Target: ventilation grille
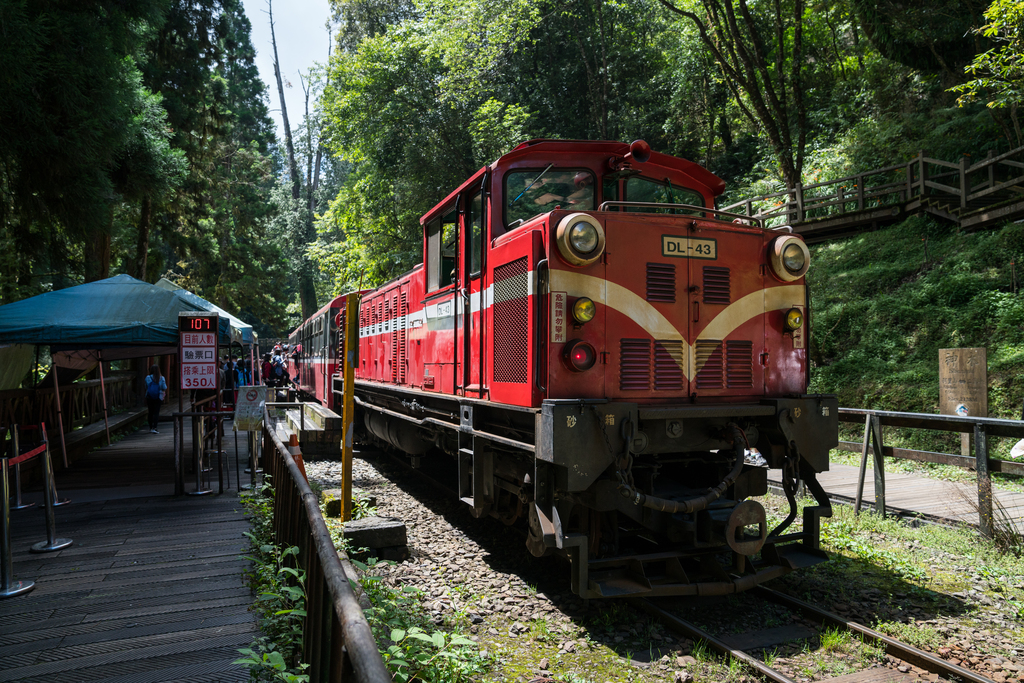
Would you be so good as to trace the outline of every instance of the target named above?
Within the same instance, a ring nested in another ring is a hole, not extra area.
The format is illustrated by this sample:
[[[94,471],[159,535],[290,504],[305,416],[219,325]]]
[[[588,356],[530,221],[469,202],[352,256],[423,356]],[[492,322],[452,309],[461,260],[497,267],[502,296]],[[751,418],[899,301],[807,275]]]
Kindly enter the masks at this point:
[[[731,388],[753,388],[752,345],[751,341],[727,341],[726,346],[726,387]]]
[[[645,391],[650,389],[651,359],[651,341],[647,339],[621,339],[620,344],[620,389],[628,391]]]
[[[700,389],[721,389],[723,384],[723,368],[722,345],[721,340],[700,340],[696,342],[695,353],[695,366],[697,371],[695,379],[696,387]]]
[[[407,292],[402,291],[400,296],[399,309],[398,313],[399,317],[398,324],[399,361],[399,382],[404,384],[407,380],[407,337],[408,311]]]
[[[494,268],[493,303],[494,329],[494,365],[493,378],[495,382],[524,383],[528,382],[529,344],[528,334],[529,318],[528,290],[529,274],[527,257]]]
[[[390,330],[391,352],[391,382],[398,382],[399,353],[399,341],[398,337],[396,312],[397,306],[397,295],[386,301],[386,309],[387,329]]]
[[[664,340],[655,342],[655,352],[654,385],[656,390],[674,390],[679,391],[683,389],[685,358],[683,348],[683,342],[679,340]]]
[[[652,302],[675,303],[676,299],[676,284],[675,265],[671,264],[648,263],[646,275],[646,300]]]
[[[703,303],[708,304],[728,305],[731,301],[730,284],[730,272],[729,268],[721,267],[705,266],[703,269]]]

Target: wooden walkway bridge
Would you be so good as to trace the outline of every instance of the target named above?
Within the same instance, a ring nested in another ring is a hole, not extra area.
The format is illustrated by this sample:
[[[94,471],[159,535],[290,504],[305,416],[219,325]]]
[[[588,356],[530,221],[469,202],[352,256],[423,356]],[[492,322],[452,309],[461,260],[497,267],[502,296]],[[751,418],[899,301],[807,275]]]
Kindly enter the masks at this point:
[[[35,588],[28,593],[0,601],[0,681],[40,682],[105,681],[131,683],[170,681],[248,681],[248,669],[231,663],[239,657],[238,649],[248,647],[258,631],[254,616],[248,610],[253,598],[242,579],[247,542],[242,534],[249,529],[235,490],[234,462],[230,463],[232,488],[221,495],[174,497],[172,423],[162,421],[159,436],[143,429],[75,461],[72,468],[57,474],[58,493],[72,502],[57,508],[57,536],[74,540],[71,546],[51,553],[33,554],[27,550],[33,542],[46,539],[44,515],[38,507],[12,512],[14,579],[35,581]],[[233,457],[233,440],[225,438],[226,451]],[[29,494],[26,499],[40,501],[40,493]],[[186,426],[186,452],[191,452]]]
[[[967,156],[953,162],[928,157],[922,152],[908,162],[810,185],[798,185],[794,189],[746,200],[722,208],[726,210],[764,219],[768,226],[789,225],[809,243],[821,242],[879,228],[903,220],[912,214],[927,213],[951,222],[966,230],[974,230],[988,227],[995,223],[1024,216],[1024,146],[999,155],[990,154],[985,159],[973,164]]]

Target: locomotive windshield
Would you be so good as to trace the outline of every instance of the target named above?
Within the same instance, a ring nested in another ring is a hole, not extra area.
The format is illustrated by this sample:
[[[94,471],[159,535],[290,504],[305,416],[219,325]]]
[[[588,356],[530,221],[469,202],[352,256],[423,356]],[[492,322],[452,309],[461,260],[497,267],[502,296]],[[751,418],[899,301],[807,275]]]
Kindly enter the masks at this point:
[[[674,204],[685,204],[699,206],[704,206],[702,194],[689,189],[639,176],[628,177],[625,194],[626,200],[632,202],[640,202]],[[683,209],[658,209],[635,207],[626,210],[632,211],[653,212],[663,211],[680,214],[700,215],[700,212]]]
[[[557,207],[573,210],[596,210],[596,198],[594,188],[594,176],[590,171],[582,170],[548,169],[539,168],[509,173],[505,179],[505,196],[510,199],[506,211],[506,221],[509,226],[517,221],[524,221],[537,215],[551,211]]]

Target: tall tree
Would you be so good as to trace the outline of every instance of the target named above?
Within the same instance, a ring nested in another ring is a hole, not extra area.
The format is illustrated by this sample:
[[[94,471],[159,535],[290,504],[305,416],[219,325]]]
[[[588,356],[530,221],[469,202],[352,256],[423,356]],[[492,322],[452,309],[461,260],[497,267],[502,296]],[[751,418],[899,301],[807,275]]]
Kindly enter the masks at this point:
[[[289,122],[275,34],[272,4],[272,0],[267,0],[267,4],[274,58],[274,68],[279,97],[283,131],[285,137],[288,168],[294,207],[298,210],[301,191],[301,180],[296,162],[292,133]],[[311,223],[309,229],[299,229],[296,258],[300,300],[303,318],[309,318],[318,308],[311,264],[306,254],[306,247],[314,238]]]
[[[668,0],[658,0],[670,11],[693,22],[703,43],[712,54],[725,75],[725,80],[742,112],[753,125],[763,130],[771,145],[787,187],[793,188],[801,181],[807,138],[807,107],[804,88],[805,59],[804,28],[806,6],[804,0],[778,0],[770,6],[751,5],[745,0],[695,0],[693,11]]]

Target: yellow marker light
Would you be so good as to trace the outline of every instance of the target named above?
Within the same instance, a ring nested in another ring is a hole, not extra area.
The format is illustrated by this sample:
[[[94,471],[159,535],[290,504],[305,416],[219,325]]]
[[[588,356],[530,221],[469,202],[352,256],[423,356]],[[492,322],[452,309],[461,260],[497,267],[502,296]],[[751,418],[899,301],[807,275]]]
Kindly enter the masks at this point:
[[[572,311],[573,316],[577,323],[583,324],[592,320],[596,314],[596,306],[590,298],[585,297],[581,297],[574,303]]]
[[[803,314],[798,308],[792,308],[787,311],[785,318],[785,326],[788,331],[795,331],[801,327],[803,320]]]

